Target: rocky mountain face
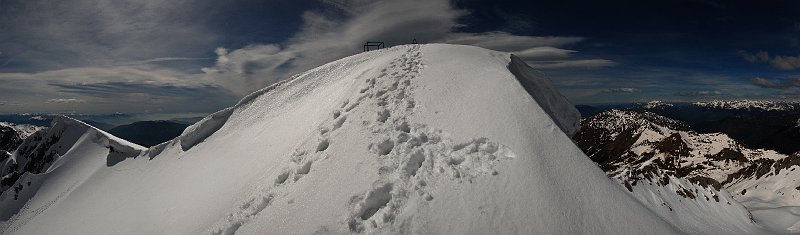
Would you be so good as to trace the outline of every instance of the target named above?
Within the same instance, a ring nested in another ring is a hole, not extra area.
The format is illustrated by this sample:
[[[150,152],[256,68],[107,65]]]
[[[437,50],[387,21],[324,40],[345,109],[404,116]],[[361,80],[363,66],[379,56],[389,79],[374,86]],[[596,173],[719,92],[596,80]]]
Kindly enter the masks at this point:
[[[5,122],[0,122],[0,161],[1,161],[10,156],[13,151],[22,144],[23,140],[24,140],[35,132],[44,128],[38,126],[23,124],[17,124]]]
[[[615,179],[629,191],[635,193],[637,185],[648,184],[667,188],[683,198],[694,199],[703,195],[705,199],[720,202],[720,196],[727,195],[729,190],[730,196],[753,212],[757,221],[760,216],[775,216],[775,210],[800,205],[800,174],[795,173],[800,166],[800,154],[785,155],[772,150],[748,148],[723,133],[699,133],[683,122],[667,118],[654,113],[638,109],[622,110],[612,109],[594,115],[583,120],[579,131],[573,138],[581,149],[606,172],[609,177]],[[775,225],[777,230],[782,231],[795,225],[798,220],[788,219],[794,222]],[[711,194],[698,193],[693,184],[711,190]],[[689,181],[678,186],[674,185],[676,180]]]
[[[651,112],[664,117],[680,121],[688,125],[695,131],[701,133],[724,133],[745,147],[752,149],[770,149],[786,155],[790,155],[800,150],[800,102],[735,100],[733,101],[717,101],[686,103],[670,103],[659,101],[652,101],[644,103],[586,106],[578,106],[583,118],[587,118],[601,112],[613,109],[630,110],[637,110]]]

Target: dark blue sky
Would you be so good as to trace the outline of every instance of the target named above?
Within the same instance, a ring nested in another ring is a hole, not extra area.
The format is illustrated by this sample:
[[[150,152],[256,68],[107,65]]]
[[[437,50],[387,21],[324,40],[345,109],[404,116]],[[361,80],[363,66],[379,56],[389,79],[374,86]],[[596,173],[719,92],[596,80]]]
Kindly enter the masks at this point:
[[[593,83],[561,85],[586,92],[582,94],[573,93],[572,98],[581,102],[642,101],[650,99],[682,100],[686,101],[712,99],[783,99],[798,100],[797,86],[800,49],[800,1],[707,1],[703,0],[663,1],[504,1],[492,2],[465,0],[456,4],[473,11],[464,21],[469,31],[503,30],[517,34],[570,35],[585,37],[586,41],[568,48],[580,51],[581,56],[606,58],[618,62],[616,66],[590,71],[554,71],[550,73],[558,83],[559,79],[601,77],[598,81],[606,81],[621,87],[635,88],[641,92],[610,92],[592,95],[591,89],[596,87]],[[773,67],[770,61],[751,62],[743,58],[743,54],[754,53],[765,52],[774,57],[793,58],[795,62]],[[756,78],[763,78],[782,85],[772,86],[754,82]]]
[[[189,112],[208,113],[233,104],[244,95],[294,74],[359,51],[362,41],[379,39],[394,44],[407,42],[413,37],[422,41],[467,44],[516,53],[534,67],[549,75],[562,92],[575,103],[635,102],[652,100],[691,101],[718,99],[745,99],[800,100],[800,1],[753,1],[528,1],[428,0],[408,1],[372,0],[284,0],[266,1],[244,0],[225,1],[195,0],[158,1],[90,0],[61,1],[49,0],[0,0],[0,108],[0,113],[31,112],[142,113]]]

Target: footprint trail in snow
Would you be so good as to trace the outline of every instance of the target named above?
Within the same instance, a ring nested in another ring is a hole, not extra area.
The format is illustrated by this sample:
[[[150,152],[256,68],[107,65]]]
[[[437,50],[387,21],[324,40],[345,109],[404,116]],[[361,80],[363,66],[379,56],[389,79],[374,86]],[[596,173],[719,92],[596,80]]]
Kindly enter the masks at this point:
[[[288,196],[281,193],[283,188],[290,187],[308,174],[313,174],[314,165],[329,158],[325,152],[336,141],[330,137],[346,125],[361,125],[371,132],[363,138],[377,140],[365,147],[378,162],[378,177],[367,192],[354,192],[347,207],[351,210],[343,220],[343,230],[356,233],[377,231],[394,223],[395,218],[413,197],[418,197],[416,201],[424,204],[435,199],[434,191],[437,181],[444,179],[464,183],[472,183],[476,177],[500,174],[494,168],[500,161],[515,158],[514,154],[508,147],[485,138],[477,138],[461,143],[454,143],[446,132],[418,123],[410,123],[408,117],[413,114],[417,104],[414,98],[414,80],[419,78],[423,69],[421,45],[409,46],[407,51],[384,67],[377,77],[366,78],[358,92],[346,100],[331,114],[331,118],[319,126],[317,134],[300,145],[289,158],[286,169],[249,199],[245,201],[212,229],[212,234],[233,234],[242,226],[261,213],[269,213],[270,203],[280,197]],[[348,121],[348,116],[365,117],[363,122]]]

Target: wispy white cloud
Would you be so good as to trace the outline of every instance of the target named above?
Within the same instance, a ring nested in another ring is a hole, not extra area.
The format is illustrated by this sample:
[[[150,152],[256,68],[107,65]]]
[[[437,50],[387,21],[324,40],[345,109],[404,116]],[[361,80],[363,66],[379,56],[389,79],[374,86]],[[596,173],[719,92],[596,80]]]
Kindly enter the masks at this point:
[[[770,56],[768,52],[760,51],[755,53],[751,53],[747,51],[739,51],[739,54],[746,60],[752,63],[756,63],[763,62],[769,63],[771,67],[780,70],[793,70],[800,69],[800,56],[784,56],[780,55],[774,56]]]
[[[50,99],[45,102],[48,103],[58,103],[62,104],[71,103],[84,103],[85,101],[86,100],[71,98],[56,98],[54,99]]]
[[[603,90],[603,92],[608,93],[631,93],[640,92],[640,90],[636,88],[628,87],[622,87],[618,88],[611,88]]]
[[[611,60],[603,59],[585,59],[581,60],[571,60],[549,61],[526,61],[533,67],[539,69],[553,69],[576,68],[600,68],[613,66],[617,65],[617,62]]]
[[[120,64],[129,61],[140,61],[152,58],[175,57],[201,57],[208,54],[207,48],[219,42],[222,35],[208,28],[209,14],[215,5],[221,5],[209,0],[191,1],[182,0],[170,1],[151,0],[131,1],[76,0],[68,2],[60,1],[4,1],[0,10],[0,28],[4,29],[0,37],[0,48],[4,48],[4,56],[38,69],[57,69],[80,66],[106,66]]]
[[[691,97],[708,97],[721,96],[724,94],[720,91],[715,91],[717,90],[710,91],[706,90],[703,90],[699,91],[690,91],[678,92],[677,94],[678,96]]]
[[[191,57],[161,57],[157,58],[153,58],[151,59],[134,61],[126,62],[119,63],[119,65],[139,65],[146,64],[163,62],[178,61],[188,61],[209,60],[213,60],[216,58],[208,57],[195,58]]]
[[[738,53],[746,60],[752,63],[761,62],[766,62],[770,60],[770,57],[768,53],[764,51],[760,51],[755,53],[751,53],[747,51],[739,51]]]
[[[792,78],[773,80],[768,79],[760,77],[755,77],[751,79],[751,83],[756,86],[765,88],[782,89],[786,89],[796,87],[800,87],[800,78]]]
[[[449,43],[471,45],[482,47],[490,49],[509,52],[527,49],[537,47],[559,47],[574,44],[585,40],[581,37],[541,36],[523,36],[515,35],[505,32],[489,32],[485,33],[452,33],[444,42]]]
[[[517,56],[524,60],[534,61],[533,60],[539,61],[548,60],[564,59],[568,57],[577,52],[578,51],[572,50],[563,49],[547,46],[537,47],[528,48],[523,50],[512,52]]]
[[[800,56],[774,56],[770,62],[771,66],[777,69],[784,70],[795,70],[800,68]]]
[[[71,103],[70,108],[84,112],[143,112],[147,110],[173,110],[177,112],[209,112],[229,105],[238,98],[229,91],[212,82],[203,80],[203,77],[155,66],[123,66],[119,67],[105,67],[75,68],[29,73],[0,73],[0,83],[5,85],[0,87],[0,100],[21,104],[13,107],[6,106],[1,112],[23,112],[54,111],[63,108],[58,104]]]
[[[219,48],[215,51],[218,57],[215,65],[203,69],[207,78],[217,81],[227,88],[240,95],[244,95],[257,89],[287,78],[292,75],[337,59],[360,52],[361,44],[366,41],[383,41],[390,45],[407,43],[415,38],[422,42],[442,41],[457,25],[457,18],[467,14],[463,11],[452,8],[449,2],[443,0],[421,1],[328,1],[331,7],[336,7],[346,15],[332,14],[328,11],[308,11],[303,14],[303,27],[286,42],[278,44],[254,44],[238,49]]]

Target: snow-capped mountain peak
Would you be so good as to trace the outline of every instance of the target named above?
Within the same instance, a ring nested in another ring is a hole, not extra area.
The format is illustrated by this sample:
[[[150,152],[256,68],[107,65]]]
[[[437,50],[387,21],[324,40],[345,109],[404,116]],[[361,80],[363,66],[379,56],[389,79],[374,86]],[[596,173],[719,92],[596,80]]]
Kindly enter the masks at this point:
[[[774,111],[781,111],[796,110],[800,109],[800,103],[796,102],[764,101],[766,100],[713,100],[715,101],[701,102],[691,103],[695,106],[722,109],[734,109],[751,110]]]
[[[654,100],[641,104],[641,107],[647,109],[653,109],[658,108],[669,107],[673,106],[673,104],[658,100]]]

